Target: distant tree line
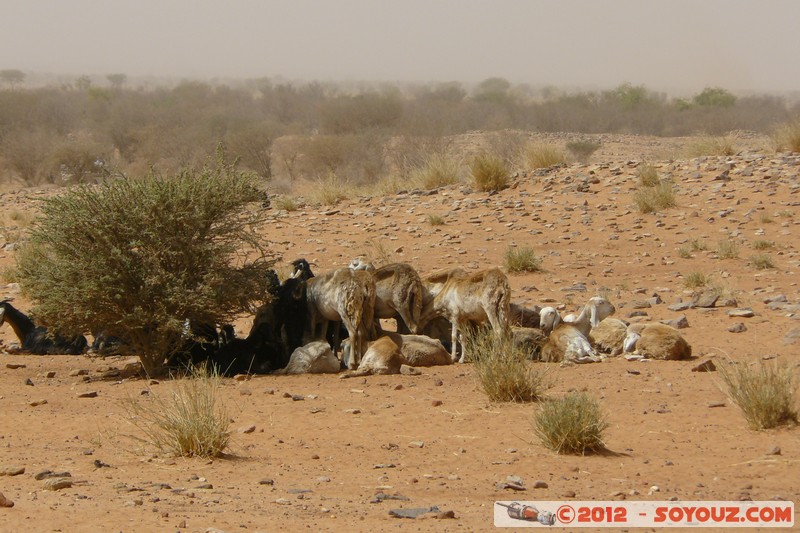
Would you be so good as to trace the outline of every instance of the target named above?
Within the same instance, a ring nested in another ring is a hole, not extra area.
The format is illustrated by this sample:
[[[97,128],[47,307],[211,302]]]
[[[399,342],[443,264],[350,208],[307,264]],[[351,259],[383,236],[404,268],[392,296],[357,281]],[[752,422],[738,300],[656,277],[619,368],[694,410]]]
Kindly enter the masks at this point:
[[[514,85],[502,78],[490,78],[469,89],[457,82],[411,86],[384,84],[355,89],[331,83],[281,83],[266,79],[250,80],[231,85],[187,80],[171,87],[135,88],[124,74],[109,74],[101,84],[84,75],[59,86],[25,88],[23,71],[4,70],[0,72],[0,181],[15,180],[30,184],[47,182],[66,183],[94,180],[117,173],[143,174],[152,168],[166,172],[200,166],[222,142],[230,155],[239,159],[240,166],[269,181],[277,170],[289,178],[343,174],[360,183],[376,179],[387,173],[385,150],[391,138],[408,144],[476,130],[490,131],[517,130],[536,132],[619,133],[673,136],[696,134],[718,135],[738,129],[767,133],[798,114],[798,105],[776,95],[737,96],[720,87],[709,87],[690,98],[669,98],[665,94],[627,83],[610,90],[574,92]],[[281,151],[274,150],[275,140],[282,138]]]

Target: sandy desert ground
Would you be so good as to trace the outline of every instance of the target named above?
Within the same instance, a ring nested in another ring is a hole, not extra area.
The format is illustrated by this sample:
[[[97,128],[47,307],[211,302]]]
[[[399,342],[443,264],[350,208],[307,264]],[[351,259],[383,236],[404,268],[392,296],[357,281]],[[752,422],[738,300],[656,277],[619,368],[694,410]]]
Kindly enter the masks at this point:
[[[605,434],[607,453],[584,456],[559,456],[543,447],[530,428],[537,404],[494,404],[482,394],[469,364],[422,369],[421,376],[376,376],[343,380],[331,375],[257,376],[245,381],[225,379],[221,397],[233,423],[230,456],[212,460],[175,458],[139,449],[121,403],[144,393],[164,394],[174,383],[147,381],[126,370],[130,358],[93,359],[86,356],[0,355],[0,492],[15,505],[0,509],[0,531],[486,531],[492,529],[494,500],[794,500],[800,498],[800,431],[797,427],[754,432],[721,390],[718,372],[691,372],[692,367],[710,358],[718,365],[775,358],[798,369],[800,362],[800,155],[770,151],[767,139],[741,132],[733,137],[737,156],[665,159],[696,140],[607,135],[591,161],[545,172],[519,174],[511,188],[495,194],[478,193],[465,186],[375,198],[353,198],[332,208],[310,207],[279,213],[265,237],[288,260],[306,256],[321,271],[346,265],[354,255],[409,262],[423,274],[455,265],[474,270],[502,264],[508,246],[531,246],[543,260],[543,272],[509,276],[516,303],[558,305],[571,312],[597,292],[608,295],[622,319],[637,311],[656,321],[685,316],[689,326],[681,331],[693,348],[695,360],[636,362],[614,357],[597,364],[551,367],[552,397],[573,389],[588,391],[598,399],[611,424]],[[655,214],[639,214],[631,199],[637,183],[636,164],[649,161],[678,185],[678,207]],[[684,278],[703,272],[723,297],[712,307],[675,310],[674,304],[693,299]],[[16,223],[9,214],[29,212],[45,190],[24,189],[0,194],[7,229]],[[455,517],[393,518],[390,509],[434,507]],[[49,491],[37,474],[46,471],[71,473],[72,487]],[[29,305],[16,286],[2,281],[0,298],[13,297],[24,311]],[[739,245],[739,258],[719,258],[718,242],[731,239]],[[769,253],[776,268],[757,270],[750,260],[754,254]],[[520,492],[497,487],[510,476],[520,476],[527,490]],[[0,331],[5,347],[16,340],[7,324]],[[0,267],[13,263],[13,249],[0,252]],[[751,308],[752,317],[730,316],[730,310]],[[441,216],[445,223],[435,227],[426,222],[429,214]],[[694,242],[706,244],[707,249],[681,253]],[[772,249],[754,250],[756,241],[772,241]],[[644,307],[655,294],[664,302]]]

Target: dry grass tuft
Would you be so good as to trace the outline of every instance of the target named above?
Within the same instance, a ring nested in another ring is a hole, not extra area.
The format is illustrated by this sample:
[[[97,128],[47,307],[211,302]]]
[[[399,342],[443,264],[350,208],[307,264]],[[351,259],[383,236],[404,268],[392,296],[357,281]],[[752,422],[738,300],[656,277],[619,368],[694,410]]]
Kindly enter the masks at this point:
[[[640,185],[646,187],[655,187],[661,184],[661,179],[655,166],[648,164],[644,164],[639,166],[638,170],[639,182]]]
[[[711,156],[731,156],[736,153],[736,149],[731,138],[724,137],[704,137],[698,140],[686,149],[686,156],[690,158],[694,157]]]
[[[316,184],[310,195],[310,199],[314,202],[326,206],[335,206],[341,201],[351,197],[355,195],[355,189],[345,180],[339,179],[336,175],[331,173],[326,178],[317,180]]]
[[[566,148],[574,158],[581,162],[587,162],[595,151],[597,151],[602,145],[598,142],[583,140],[571,141],[566,144]]]
[[[770,255],[765,253],[752,255],[750,259],[749,264],[758,270],[764,270],[777,268],[773,259]]]
[[[770,429],[786,423],[798,423],[798,412],[796,408],[796,400],[797,384],[791,368],[777,363],[772,364],[761,361],[752,365],[741,361],[729,366],[723,365],[719,367],[719,372],[725,386],[723,390],[728,396],[741,410],[751,429],[758,430]]]
[[[684,276],[684,284],[687,288],[694,289],[704,287],[708,285],[710,281],[710,277],[703,273],[694,271],[689,273]]]
[[[436,154],[427,157],[423,165],[411,172],[411,181],[417,186],[423,189],[428,190],[459,183],[460,181],[461,164],[456,159],[440,154]]]
[[[476,189],[483,192],[498,191],[507,188],[509,183],[509,171],[508,166],[502,158],[498,156],[490,154],[482,154],[473,158],[470,162],[470,170]]]
[[[428,223],[432,226],[440,226],[445,224],[445,221],[443,217],[439,215],[435,214],[429,214],[426,219]]]
[[[540,369],[530,362],[524,352],[514,345],[510,335],[499,339],[489,328],[478,328],[464,336],[464,346],[469,359],[473,362],[473,370],[478,379],[481,388],[491,401],[500,402],[529,402],[539,400],[550,385],[547,375],[547,370]]]
[[[671,182],[665,180],[660,182],[655,186],[639,186],[633,197],[634,202],[641,213],[654,213],[677,205],[675,190]]]
[[[526,168],[533,170],[541,168],[546,168],[557,165],[561,165],[566,163],[566,155],[556,145],[541,143],[530,143],[525,146],[522,155],[523,162]]]
[[[542,271],[541,258],[536,256],[535,251],[530,246],[524,246],[520,247],[508,247],[504,256],[504,263],[506,268],[509,273],[538,272]]]
[[[777,128],[773,136],[776,148],[776,151],[783,151],[800,152],[800,119],[793,122],[785,124]]]
[[[717,254],[720,259],[734,259],[739,257],[739,245],[735,241],[729,240],[721,240],[718,244]]]
[[[223,454],[230,442],[229,417],[219,403],[219,390],[221,386],[221,379],[219,375],[207,373],[204,369],[193,369],[187,377],[175,380],[169,392],[161,390],[157,393],[151,390],[149,396],[138,398],[131,398],[124,402],[127,420],[143,433],[145,437],[134,437],[142,443],[153,446],[162,452],[168,452],[176,456],[195,457],[216,457]]]
[[[609,426],[600,409],[598,402],[583,392],[571,392],[561,398],[543,403],[539,411],[535,416],[533,425],[534,433],[541,439],[545,446],[559,454],[583,454],[587,452],[598,451],[605,448],[602,438],[602,433]]]

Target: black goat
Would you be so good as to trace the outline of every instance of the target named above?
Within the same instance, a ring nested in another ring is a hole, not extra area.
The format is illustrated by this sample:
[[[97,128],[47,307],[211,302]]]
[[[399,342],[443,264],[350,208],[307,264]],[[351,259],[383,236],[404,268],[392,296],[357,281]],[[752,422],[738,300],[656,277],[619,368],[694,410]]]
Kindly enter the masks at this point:
[[[20,342],[23,351],[36,355],[58,355],[62,354],[76,355],[83,354],[89,344],[83,335],[77,335],[68,339],[56,334],[54,335],[49,334],[47,328],[43,326],[36,326],[30,318],[10,304],[7,299],[0,303],[0,326],[6,321],[10,324]]]
[[[103,356],[116,355],[122,355],[126,353],[126,348],[128,344],[125,340],[112,334],[108,330],[104,329],[96,333],[93,333],[93,341],[89,348],[89,352]]]
[[[307,260],[303,258],[300,258],[293,261],[292,262],[293,269],[292,278],[297,278],[306,281],[309,279],[314,277],[314,274],[311,269],[310,265]]]
[[[255,328],[246,339],[234,338],[230,339],[213,354],[209,357],[208,362],[220,375],[231,376],[238,374],[265,374],[281,368],[281,363],[283,348],[280,343],[270,340],[272,336],[267,325]]]

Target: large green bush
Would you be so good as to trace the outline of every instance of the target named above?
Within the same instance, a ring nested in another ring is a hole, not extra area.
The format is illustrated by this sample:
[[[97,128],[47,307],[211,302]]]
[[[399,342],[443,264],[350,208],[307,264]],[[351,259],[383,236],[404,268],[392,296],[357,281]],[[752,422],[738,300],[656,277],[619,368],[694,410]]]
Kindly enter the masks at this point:
[[[128,340],[132,351],[139,354],[146,372],[158,372],[165,358],[180,348],[185,318],[197,323],[221,323],[266,297],[263,280],[267,269],[274,263],[255,231],[263,219],[263,210],[250,204],[263,199],[252,176],[239,172],[220,155],[217,162],[198,171],[185,171],[169,177],[152,173],[140,179],[125,178],[96,186],[79,186],[43,201],[41,217],[34,223],[28,242],[22,247],[17,258],[17,275],[24,289],[33,298],[35,315],[57,330],[97,332],[104,329]]]

